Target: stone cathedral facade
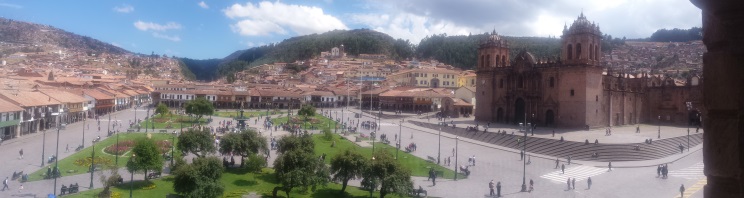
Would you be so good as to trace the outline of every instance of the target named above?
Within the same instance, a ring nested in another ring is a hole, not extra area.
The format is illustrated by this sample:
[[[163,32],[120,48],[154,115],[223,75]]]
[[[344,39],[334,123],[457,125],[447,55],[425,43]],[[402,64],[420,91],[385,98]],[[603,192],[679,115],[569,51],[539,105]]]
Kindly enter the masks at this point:
[[[648,99],[647,93],[651,87],[647,86],[650,76],[646,74],[627,74],[606,69],[602,64],[601,40],[602,36],[599,26],[589,21],[582,13],[570,26],[564,26],[561,45],[561,53],[559,58],[537,58],[525,50],[519,53],[510,62],[509,45],[507,41],[494,33],[481,43],[478,49],[476,97],[479,105],[474,115],[477,121],[515,124],[524,122],[533,123],[542,126],[572,128],[588,128],[638,124],[655,120],[657,115],[649,115],[647,101],[657,101]],[[679,115],[683,118],[690,115]]]

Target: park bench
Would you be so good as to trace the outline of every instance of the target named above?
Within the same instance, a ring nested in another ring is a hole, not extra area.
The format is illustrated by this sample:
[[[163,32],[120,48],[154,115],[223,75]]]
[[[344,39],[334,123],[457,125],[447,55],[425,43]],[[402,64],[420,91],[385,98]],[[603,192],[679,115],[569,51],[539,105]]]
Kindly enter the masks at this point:
[[[160,133],[167,133],[167,130],[159,130]]]
[[[427,156],[427,161],[432,162],[430,163],[435,163],[436,162],[436,158],[435,158],[431,156]]]
[[[161,177],[162,173],[160,171],[156,172],[148,173],[147,178],[148,176],[148,179],[158,178]]]
[[[127,132],[134,132],[136,130],[132,129],[127,129]]]

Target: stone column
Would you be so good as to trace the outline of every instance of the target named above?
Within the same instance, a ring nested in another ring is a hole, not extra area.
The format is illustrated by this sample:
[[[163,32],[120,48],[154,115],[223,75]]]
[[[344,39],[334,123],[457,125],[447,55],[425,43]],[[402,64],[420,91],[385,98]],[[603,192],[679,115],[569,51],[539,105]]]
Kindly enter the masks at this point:
[[[692,0],[693,4],[702,9],[703,31],[703,41],[707,49],[703,57],[703,70],[705,77],[705,82],[703,86],[703,99],[706,110],[703,114],[705,131],[704,135],[703,150],[705,166],[705,173],[708,183],[705,187],[705,197],[744,197],[744,176],[742,172],[744,168],[744,105],[743,101],[744,73],[744,14],[744,2],[739,0]]]

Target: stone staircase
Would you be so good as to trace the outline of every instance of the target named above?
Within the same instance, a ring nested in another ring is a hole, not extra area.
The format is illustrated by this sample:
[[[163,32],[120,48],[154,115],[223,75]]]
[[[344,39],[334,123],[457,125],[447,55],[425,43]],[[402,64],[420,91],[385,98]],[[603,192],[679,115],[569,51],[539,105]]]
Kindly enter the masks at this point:
[[[652,144],[647,144],[643,142],[636,143],[616,144],[595,144],[591,139],[589,145],[584,142],[566,141],[528,136],[527,139],[527,149],[528,153],[535,153],[543,155],[558,157],[564,159],[570,155],[573,160],[592,161],[606,162],[611,161],[640,161],[658,159],[681,153],[678,144],[687,145],[687,136],[682,136],[658,140],[654,140]],[[443,132],[499,146],[515,149],[521,149],[522,145],[518,143],[517,138],[524,138],[524,135],[498,134],[495,132],[471,131],[469,132],[462,128],[448,126]],[[690,135],[690,146],[693,147],[702,143],[703,133]],[[440,126],[436,124],[414,121],[407,121],[413,124],[430,129],[437,130]],[[598,153],[598,157],[594,158],[591,156],[594,152]],[[640,150],[633,149],[637,144],[640,148]]]

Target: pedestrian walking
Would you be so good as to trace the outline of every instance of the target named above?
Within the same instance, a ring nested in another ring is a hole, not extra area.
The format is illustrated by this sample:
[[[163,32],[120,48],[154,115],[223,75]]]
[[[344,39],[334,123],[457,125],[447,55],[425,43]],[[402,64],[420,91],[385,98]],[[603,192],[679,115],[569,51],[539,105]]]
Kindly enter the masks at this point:
[[[567,158],[567,161],[568,165],[571,165],[571,158],[570,154]]]
[[[552,133],[552,137],[555,137],[555,131],[553,129]]]
[[[561,164],[561,168],[562,174],[565,174],[565,164]]]
[[[640,130],[638,125],[636,128],[636,133],[640,133]]]
[[[684,152],[684,146],[680,143],[678,147],[679,147],[681,154]]]
[[[612,171],[612,166],[611,162],[612,161],[608,162],[608,172],[611,171]]]
[[[20,159],[23,159],[23,149],[20,149],[19,151]]]
[[[534,186],[533,188],[534,184],[534,183],[532,179],[530,179],[530,185],[529,192],[532,192],[534,190]]]
[[[682,198],[684,195],[685,188],[683,183],[680,188],[680,197]]]
[[[521,162],[524,158],[524,151],[522,150],[520,150],[520,160]]]
[[[500,180],[498,183],[497,181],[496,189],[497,193],[496,195],[497,197],[501,197],[500,195],[501,189],[501,185]]]
[[[494,182],[492,179],[489,183],[489,196],[493,196],[495,195],[494,188]]]
[[[576,182],[575,178],[573,178],[571,184],[572,182],[572,189],[575,189],[575,182]]]
[[[8,182],[8,178],[7,176],[3,183],[4,186],[3,187],[2,191],[6,191],[4,190],[9,189],[8,184],[9,180]]]
[[[587,181],[588,187],[587,189],[591,189],[592,182],[591,177],[588,177]]]
[[[657,178],[661,176],[662,166],[663,165],[658,165],[657,168]]]
[[[472,166],[475,166],[476,159],[474,154],[472,157]]]
[[[571,179],[569,178],[567,178],[567,190],[571,190]]]
[[[18,191],[20,194],[24,188],[23,184],[21,184]]]
[[[557,169],[559,165],[559,160],[560,159],[556,158],[555,163],[555,168],[553,169]]]
[[[69,152],[69,143],[68,145],[67,143],[65,152]]]

